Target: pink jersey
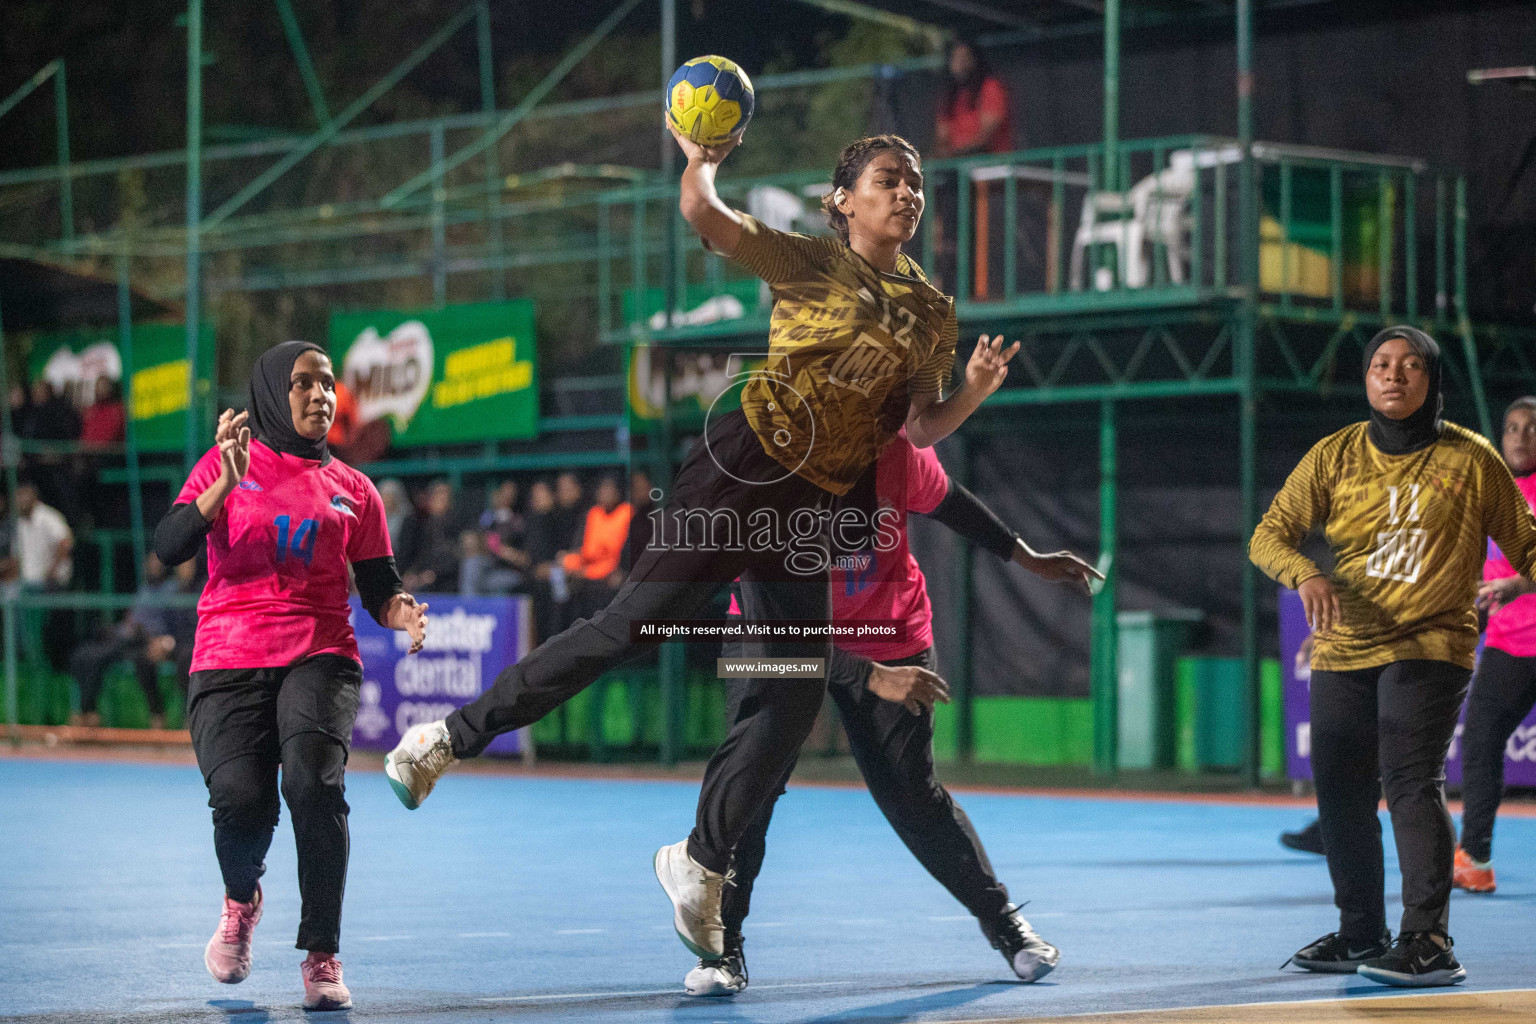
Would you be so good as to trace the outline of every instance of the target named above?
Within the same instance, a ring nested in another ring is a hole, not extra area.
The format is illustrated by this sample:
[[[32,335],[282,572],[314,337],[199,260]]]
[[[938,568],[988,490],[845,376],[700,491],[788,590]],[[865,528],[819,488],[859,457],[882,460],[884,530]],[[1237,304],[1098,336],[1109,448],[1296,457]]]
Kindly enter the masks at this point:
[[[1536,594],[1521,596],[1489,617],[1486,633],[1486,644],[1517,657],[1536,657]],[[1519,575],[1490,538],[1488,542],[1488,555],[1483,574],[1485,579],[1489,580]],[[1517,485],[1528,502],[1536,508],[1536,473],[1516,478]]]
[[[917,449],[902,432],[883,449],[876,468],[876,493],[879,506],[896,510],[898,545],[888,552],[871,549],[840,556],[830,574],[833,617],[839,624],[891,619],[907,623],[904,640],[838,640],[838,648],[872,660],[892,660],[912,656],[932,645],[932,614],[924,576],[908,546],[907,511],[926,513],[936,508],[948,493],[948,478],[932,448]],[[728,613],[739,616],[740,610],[733,594]]]
[[[208,535],[209,578],[200,600],[192,670],[282,667],[319,654],[336,654],[360,660],[350,621],[348,563],[392,555],[383,504],[373,483],[363,474],[333,458],[327,465],[278,453],[253,439],[250,466],[244,479],[226,500]],[[219,451],[214,447],[198,463],[175,501],[192,502],[219,478],[221,469]]]

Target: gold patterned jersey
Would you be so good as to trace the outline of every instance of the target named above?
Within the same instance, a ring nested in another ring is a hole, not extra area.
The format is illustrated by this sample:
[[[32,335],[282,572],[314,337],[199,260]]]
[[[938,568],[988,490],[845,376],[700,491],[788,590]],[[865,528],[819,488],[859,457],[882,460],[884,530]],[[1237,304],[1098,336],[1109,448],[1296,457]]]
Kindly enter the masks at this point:
[[[1352,425],[1318,442],[1293,471],[1253,535],[1249,557],[1269,576],[1291,589],[1323,572],[1295,548],[1310,529],[1320,524],[1337,563],[1329,579],[1339,593],[1342,622],[1317,636],[1312,661],[1314,669],[1343,671],[1414,659],[1449,661],[1471,669],[1477,640],[1476,590],[1486,552],[1486,538],[1491,536],[1522,575],[1536,576],[1536,519],[1499,455],[1486,439],[1447,421],[1435,445],[1408,455],[1385,455],[1370,442],[1365,422]]]
[[[767,364],[745,385],[741,407],[766,452],[780,464],[834,494],[843,495],[903,425],[914,396],[939,395],[952,369],[958,333],[953,301],[929,284],[919,267],[904,255],[898,256],[896,274],[883,274],[838,239],[780,232],[744,214],[741,240],[732,258],[770,284],[773,300]]]

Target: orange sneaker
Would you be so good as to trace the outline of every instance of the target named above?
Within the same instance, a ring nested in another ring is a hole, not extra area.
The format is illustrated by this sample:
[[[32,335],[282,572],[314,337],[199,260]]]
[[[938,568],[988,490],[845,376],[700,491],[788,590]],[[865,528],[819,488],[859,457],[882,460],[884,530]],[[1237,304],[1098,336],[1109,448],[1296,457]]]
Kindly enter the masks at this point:
[[[1456,850],[1453,872],[1453,886],[1474,893],[1493,893],[1496,889],[1495,873],[1490,862],[1480,862],[1473,860],[1459,845]]]

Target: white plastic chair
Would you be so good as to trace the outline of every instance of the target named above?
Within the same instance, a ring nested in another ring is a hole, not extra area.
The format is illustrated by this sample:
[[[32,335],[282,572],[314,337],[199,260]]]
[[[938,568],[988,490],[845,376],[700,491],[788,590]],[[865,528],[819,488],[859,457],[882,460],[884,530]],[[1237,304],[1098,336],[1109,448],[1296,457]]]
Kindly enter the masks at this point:
[[[1147,283],[1151,266],[1144,248],[1149,244],[1162,244],[1165,249],[1169,282],[1180,285],[1185,280],[1188,249],[1187,238],[1192,225],[1186,209],[1198,180],[1194,155],[1189,149],[1171,153],[1168,165],[1162,170],[1141,180],[1127,192],[1090,192],[1085,199],[1080,224],[1074,241],[1070,269],[1070,288],[1075,291],[1083,290],[1084,255],[1089,245],[1108,244],[1116,247],[1120,281],[1127,288],[1143,288]],[[1106,282],[1098,281],[1100,291],[1109,287]]]

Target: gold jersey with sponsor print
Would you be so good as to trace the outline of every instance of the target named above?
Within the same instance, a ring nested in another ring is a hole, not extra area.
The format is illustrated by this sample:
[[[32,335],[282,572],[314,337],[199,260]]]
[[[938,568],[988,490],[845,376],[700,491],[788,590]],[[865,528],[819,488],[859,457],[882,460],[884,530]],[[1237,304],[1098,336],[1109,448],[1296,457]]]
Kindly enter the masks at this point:
[[[953,301],[928,283],[920,268],[904,254],[898,256],[896,273],[881,273],[839,239],[780,232],[744,214],[742,236],[732,258],[770,284],[773,297],[768,362],[744,387],[741,407],[764,449],[779,464],[838,496],[844,496],[905,422],[912,398],[939,394],[950,376],[958,334]]]
[[[1342,614],[1340,624],[1316,636],[1311,667],[1326,671],[1349,671],[1404,660],[1438,660],[1472,668],[1478,633],[1474,603],[1489,536],[1524,575],[1536,575],[1536,519],[1501,458],[1485,438],[1447,421],[1433,446],[1405,455],[1384,454],[1369,440],[1367,423],[1354,424],[1318,442],[1293,471],[1255,531],[1249,557],[1271,578],[1292,589],[1323,572],[1295,548],[1312,527],[1320,525],[1337,562],[1328,578],[1338,592]]]

